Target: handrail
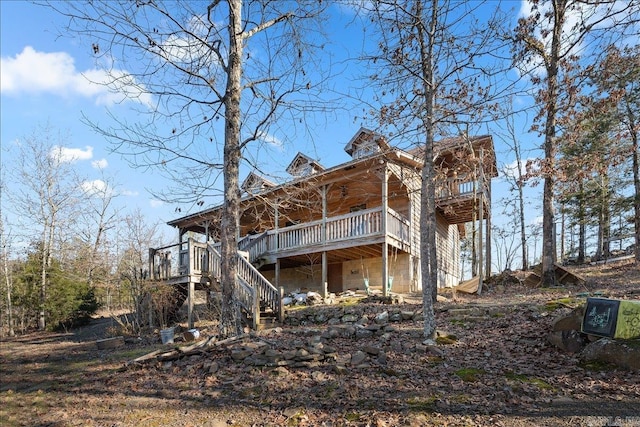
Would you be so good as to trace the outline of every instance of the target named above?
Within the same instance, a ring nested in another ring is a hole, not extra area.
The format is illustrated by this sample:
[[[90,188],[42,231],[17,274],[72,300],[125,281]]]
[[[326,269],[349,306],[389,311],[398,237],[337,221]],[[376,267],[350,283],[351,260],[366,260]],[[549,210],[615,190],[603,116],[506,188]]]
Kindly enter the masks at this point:
[[[258,257],[266,251],[267,245],[268,231],[263,232],[263,233],[255,235],[248,235],[246,236],[238,242],[238,249],[249,253],[249,261],[251,262],[255,261]]]
[[[475,179],[470,175],[463,175],[455,177],[451,177],[444,179],[441,187],[436,192],[436,197],[440,199],[464,196],[482,192],[486,197],[487,193],[487,179],[483,177],[479,177]]]
[[[279,316],[281,301],[279,290],[274,286],[246,259],[238,254],[238,276],[244,281],[251,286],[252,289],[257,291],[258,295],[257,300],[262,302]],[[254,308],[254,320],[259,316],[260,309],[259,306]]]

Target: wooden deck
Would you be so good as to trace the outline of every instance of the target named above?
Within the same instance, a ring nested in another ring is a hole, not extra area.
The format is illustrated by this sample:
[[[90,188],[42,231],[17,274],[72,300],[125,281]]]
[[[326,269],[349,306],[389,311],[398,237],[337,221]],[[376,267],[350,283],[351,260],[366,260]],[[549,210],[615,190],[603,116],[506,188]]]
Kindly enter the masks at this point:
[[[260,234],[246,236],[238,241],[239,250],[248,254],[248,259],[251,263],[263,265],[274,264],[278,258],[286,265],[307,264],[309,254],[327,252],[330,261],[335,261],[380,256],[386,235],[387,243],[405,252],[410,252],[410,221],[391,209],[387,211],[386,224],[382,221],[382,209],[379,207],[292,226],[266,231]],[[149,269],[154,280],[161,280],[176,284],[192,282],[205,283],[208,277],[219,275],[218,266],[209,257],[206,244],[190,239],[184,242],[150,250]],[[219,248],[219,244],[211,244],[215,248]]]
[[[462,224],[475,220],[479,214],[479,209],[480,203],[483,210],[483,217],[487,219],[490,215],[490,190],[488,184],[482,180],[475,181],[469,181],[464,178],[450,178],[443,187],[436,193],[436,203],[437,207],[449,224]]]

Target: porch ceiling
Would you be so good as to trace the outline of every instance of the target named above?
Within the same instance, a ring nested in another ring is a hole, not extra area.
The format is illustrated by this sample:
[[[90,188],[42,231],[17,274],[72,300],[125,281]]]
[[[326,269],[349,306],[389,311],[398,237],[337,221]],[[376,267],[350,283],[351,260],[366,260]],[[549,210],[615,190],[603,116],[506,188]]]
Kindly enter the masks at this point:
[[[439,211],[445,218],[449,224],[461,224],[473,221],[474,219],[474,210],[478,216],[478,212],[475,204],[479,202],[474,199],[473,195],[467,195],[454,198],[444,199],[439,199],[437,202],[437,207]],[[484,209],[484,218],[489,218],[490,213],[488,204],[485,202],[483,207]]]

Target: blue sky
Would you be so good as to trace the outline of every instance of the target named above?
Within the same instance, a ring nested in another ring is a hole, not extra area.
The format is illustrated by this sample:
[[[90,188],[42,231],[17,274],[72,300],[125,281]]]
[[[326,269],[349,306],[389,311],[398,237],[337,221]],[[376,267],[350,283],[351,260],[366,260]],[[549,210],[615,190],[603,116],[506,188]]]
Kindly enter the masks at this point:
[[[88,82],[87,75],[95,82],[104,79],[92,53],[90,45],[82,44],[75,37],[58,37],[58,33],[64,26],[66,20],[51,10],[25,2],[0,1],[1,26],[0,49],[2,61],[1,100],[1,115],[2,167],[6,168],[13,161],[5,149],[40,126],[47,124],[68,135],[64,143],[65,153],[74,157],[74,166],[87,180],[86,185],[100,186],[104,176],[108,177],[115,182],[119,203],[127,210],[139,207],[150,222],[165,222],[201,207],[193,205],[165,204],[153,198],[149,190],[158,191],[172,184],[162,180],[151,170],[132,169],[118,154],[112,153],[106,140],[83,123],[83,116],[99,121],[106,120],[107,110],[119,117],[134,119],[131,108],[140,106],[109,93],[103,87]],[[309,122],[308,134],[298,134],[294,144],[280,145],[278,135],[271,135],[272,141],[263,153],[271,172],[282,175],[285,168],[299,150],[317,159],[325,166],[329,167],[349,160],[342,148],[362,125],[374,126],[361,120],[363,106],[353,106],[353,110],[321,115]],[[358,55],[363,44],[362,33],[347,25],[353,18],[348,9],[333,6],[333,19],[328,30],[332,37],[331,53],[336,69],[345,68],[335,85],[346,91],[349,85],[363,87],[355,79],[367,71],[340,62],[345,58]],[[513,161],[506,149],[496,140],[499,166]],[[540,143],[536,135],[522,133],[524,147],[538,147]],[[494,206],[505,193],[503,184],[498,179],[494,183]],[[508,2],[515,23],[521,2]],[[531,221],[536,221],[539,206],[531,207]],[[527,125],[519,122],[521,131],[526,132]],[[216,203],[212,200],[205,200],[205,207]],[[500,215],[495,211],[495,220],[499,221]],[[12,186],[9,178],[6,185]],[[171,228],[165,230],[171,235]]]
[[[99,180],[104,175],[115,178],[122,203],[129,207],[136,206],[141,208],[151,221],[166,221],[174,218],[177,205],[167,205],[153,198],[148,190],[157,191],[169,183],[161,181],[153,172],[131,168],[120,156],[111,152],[107,141],[83,122],[83,115],[95,121],[104,121],[108,110],[116,116],[131,119],[135,102],[125,100],[108,92],[105,87],[88,82],[105,80],[103,73],[96,65],[89,46],[78,43],[78,39],[58,36],[66,21],[51,10],[26,2],[0,1],[2,74],[1,108],[2,118],[1,135],[3,149],[31,132],[37,127],[47,124],[68,135],[64,144],[78,169],[89,180]],[[295,146],[281,146],[275,136],[269,156],[273,172],[283,171],[299,150],[330,166],[348,159],[342,148],[363,123],[340,113],[316,120],[323,130],[314,132],[316,137],[298,141]],[[348,55],[349,46],[337,40],[334,56]],[[11,163],[10,154],[3,150],[3,165]],[[180,206],[182,215],[192,206]]]

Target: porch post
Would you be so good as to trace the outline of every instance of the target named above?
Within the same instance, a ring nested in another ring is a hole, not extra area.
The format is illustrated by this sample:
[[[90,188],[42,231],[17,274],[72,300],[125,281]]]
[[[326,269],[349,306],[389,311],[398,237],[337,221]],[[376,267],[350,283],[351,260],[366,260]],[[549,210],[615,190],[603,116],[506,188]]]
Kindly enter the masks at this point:
[[[382,231],[384,238],[382,245],[382,293],[385,297],[389,295],[388,288],[389,275],[388,268],[388,244],[387,227],[388,205],[388,179],[387,166],[385,161],[383,168],[382,179],[382,201],[381,224]]]
[[[193,314],[194,308],[195,285],[195,282],[189,280],[188,295],[188,328],[190,329],[194,328]]]
[[[328,273],[327,256],[327,252],[323,250],[322,255],[322,263],[321,284],[322,294],[323,298],[327,299],[327,287]],[[327,209],[327,187],[325,184],[322,188],[322,242],[324,246],[326,239],[326,231]]]
[[[484,276],[483,272],[484,268],[483,261],[484,254],[483,247],[483,228],[484,206],[484,200],[483,191],[484,190],[480,189],[480,194],[478,206],[479,208],[479,215],[478,238],[478,278],[478,287],[477,294],[480,295],[482,291],[483,277]]]
[[[482,179],[484,184],[486,188],[486,194],[487,196],[485,202],[488,208],[487,210],[488,212],[486,220],[486,238],[485,236],[486,244],[486,262],[485,273],[487,277],[491,276],[492,257],[491,256],[492,249],[491,242],[491,202],[492,184],[491,179],[486,179],[483,166],[484,160],[484,152],[481,148],[481,162],[482,170],[481,168]]]
[[[479,166],[479,174],[478,178],[479,183],[478,187],[480,191],[479,210],[479,225],[478,229],[479,237],[479,249],[478,253],[479,259],[478,266],[479,278],[477,295],[481,295],[482,290],[483,281],[485,276],[490,274],[490,258],[486,259],[487,265],[483,265],[485,253],[483,250],[483,232],[484,208],[486,202],[485,191],[486,187],[484,179],[483,150],[481,147],[479,155],[480,159]],[[486,249],[488,255],[489,247],[489,237],[490,239],[489,230],[489,218],[487,218],[486,229],[487,233],[484,237],[486,241]]]
[[[271,249],[268,245],[269,245],[269,240],[271,239],[267,239],[267,246],[267,250],[273,250],[277,252],[277,250],[279,246],[278,242],[279,238],[279,200],[280,199],[276,198],[275,203],[275,211],[274,216],[275,222],[274,226],[275,234],[275,247]],[[276,252],[276,256],[277,258],[277,254]]]

